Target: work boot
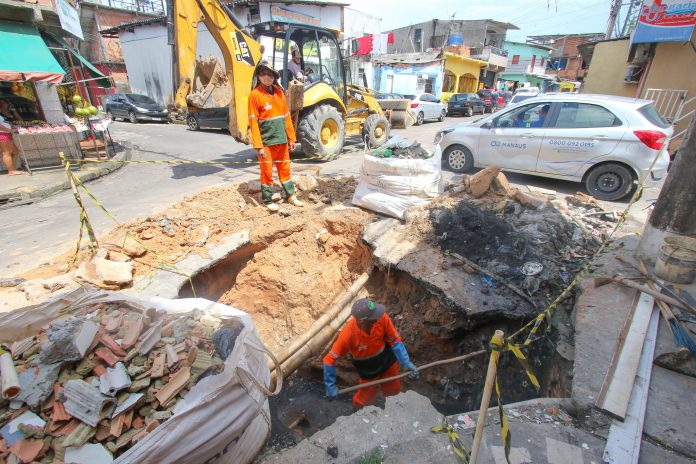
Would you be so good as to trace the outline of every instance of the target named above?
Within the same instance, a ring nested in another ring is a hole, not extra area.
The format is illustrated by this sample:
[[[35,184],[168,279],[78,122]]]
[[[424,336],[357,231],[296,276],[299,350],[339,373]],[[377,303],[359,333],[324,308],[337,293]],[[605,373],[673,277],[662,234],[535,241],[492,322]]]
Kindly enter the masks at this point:
[[[287,199],[287,202],[292,205],[298,207],[302,207],[304,206],[303,202],[302,202],[298,199],[296,194],[292,194],[294,195],[290,195]]]
[[[272,203],[266,203],[265,206],[268,210],[272,212],[276,212],[279,210],[279,206],[275,203],[271,202]]]

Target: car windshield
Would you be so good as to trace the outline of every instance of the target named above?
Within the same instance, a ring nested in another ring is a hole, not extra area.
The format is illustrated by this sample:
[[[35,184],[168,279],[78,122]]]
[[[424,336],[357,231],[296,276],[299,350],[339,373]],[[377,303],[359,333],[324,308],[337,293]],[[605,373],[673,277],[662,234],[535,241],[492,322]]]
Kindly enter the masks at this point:
[[[155,104],[156,102],[147,96],[143,95],[135,94],[127,94],[128,98],[130,98],[134,103],[139,104]]]
[[[639,108],[638,111],[641,115],[651,123],[661,128],[665,129],[670,127],[670,125],[658,112],[652,103],[646,105]]]
[[[414,95],[404,95],[403,97],[406,99],[410,99],[412,100],[416,98],[416,96]]]

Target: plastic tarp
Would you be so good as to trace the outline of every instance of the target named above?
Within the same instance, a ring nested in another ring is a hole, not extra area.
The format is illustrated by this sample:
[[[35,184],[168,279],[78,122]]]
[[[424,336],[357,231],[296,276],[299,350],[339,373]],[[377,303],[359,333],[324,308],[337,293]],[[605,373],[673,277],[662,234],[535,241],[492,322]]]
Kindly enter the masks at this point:
[[[270,381],[270,373],[265,356],[268,351],[259,339],[251,317],[239,309],[202,299],[169,300],[157,298],[145,301],[112,292],[78,289],[47,302],[0,315],[0,341],[7,343],[34,334],[38,328],[57,318],[65,317],[85,306],[108,302],[123,303],[144,311],[153,308],[175,314],[186,314],[196,309],[222,319],[235,318],[243,323],[244,327],[237,339],[233,350],[225,362],[224,372],[202,379],[189,392],[183,402],[177,403],[173,416],[116,459],[113,463],[126,464],[150,464],[170,462],[183,463],[250,463],[261,449],[270,431],[271,425],[267,397],[278,392],[270,392],[266,387]]]
[[[40,35],[36,27],[28,24],[0,21],[0,43],[2,47],[0,54],[0,80],[9,81],[41,81],[55,83],[60,83],[64,75],[64,71],[49,50]]]
[[[352,200],[352,204],[383,214],[403,220],[409,207],[426,203],[441,194],[444,189],[443,179],[441,169],[441,150],[438,144],[434,149],[432,157],[427,159],[415,159],[381,158],[366,154],[363,160],[360,179]]]

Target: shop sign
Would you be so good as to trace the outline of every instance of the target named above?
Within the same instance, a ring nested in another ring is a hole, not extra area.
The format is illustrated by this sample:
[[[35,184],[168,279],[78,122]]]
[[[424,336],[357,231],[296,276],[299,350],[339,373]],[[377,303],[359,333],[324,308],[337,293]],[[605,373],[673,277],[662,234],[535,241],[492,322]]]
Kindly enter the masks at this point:
[[[632,43],[677,42],[689,42],[696,23],[696,1],[672,0],[644,0],[641,9],[639,19],[632,37]]]
[[[70,4],[68,0],[56,0],[57,7],[57,11],[62,29],[68,32],[83,41],[84,39],[77,9]]]
[[[286,8],[275,6],[271,6],[271,18],[275,21],[279,21],[320,26],[321,22],[319,18],[300,12]]]

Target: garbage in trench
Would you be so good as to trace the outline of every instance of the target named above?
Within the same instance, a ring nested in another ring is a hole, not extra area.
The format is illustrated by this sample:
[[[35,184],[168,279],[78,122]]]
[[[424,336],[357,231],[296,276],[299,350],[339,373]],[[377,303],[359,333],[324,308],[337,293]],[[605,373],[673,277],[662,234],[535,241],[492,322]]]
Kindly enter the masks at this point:
[[[19,376],[21,393],[0,410],[0,434],[6,451],[0,457],[14,456],[22,461],[110,462],[136,444],[188,406],[185,400],[201,379],[218,375],[227,367],[225,362],[250,322],[218,311],[219,318],[189,305],[188,310],[171,312],[150,307],[135,306],[117,297],[97,297],[92,302],[70,311],[68,318],[43,325],[35,335],[12,343],[10,347]],[[71,296],[51,304],[62,312],[70,307]],[[259,356],[259,367],[268,375],[268,369],[263,358]],[[266,437],[262,434],[257,440],[257,449]],[[84,461],[84,456],[94,456],[97,461]],[[257,408],[255,401],[250,398],[250,406]],[[252,365],[255,360],[247,359],[245,364]],[[81,293],[77,301],[86,299]],[[9,329],[5,324],[5,339]]]

